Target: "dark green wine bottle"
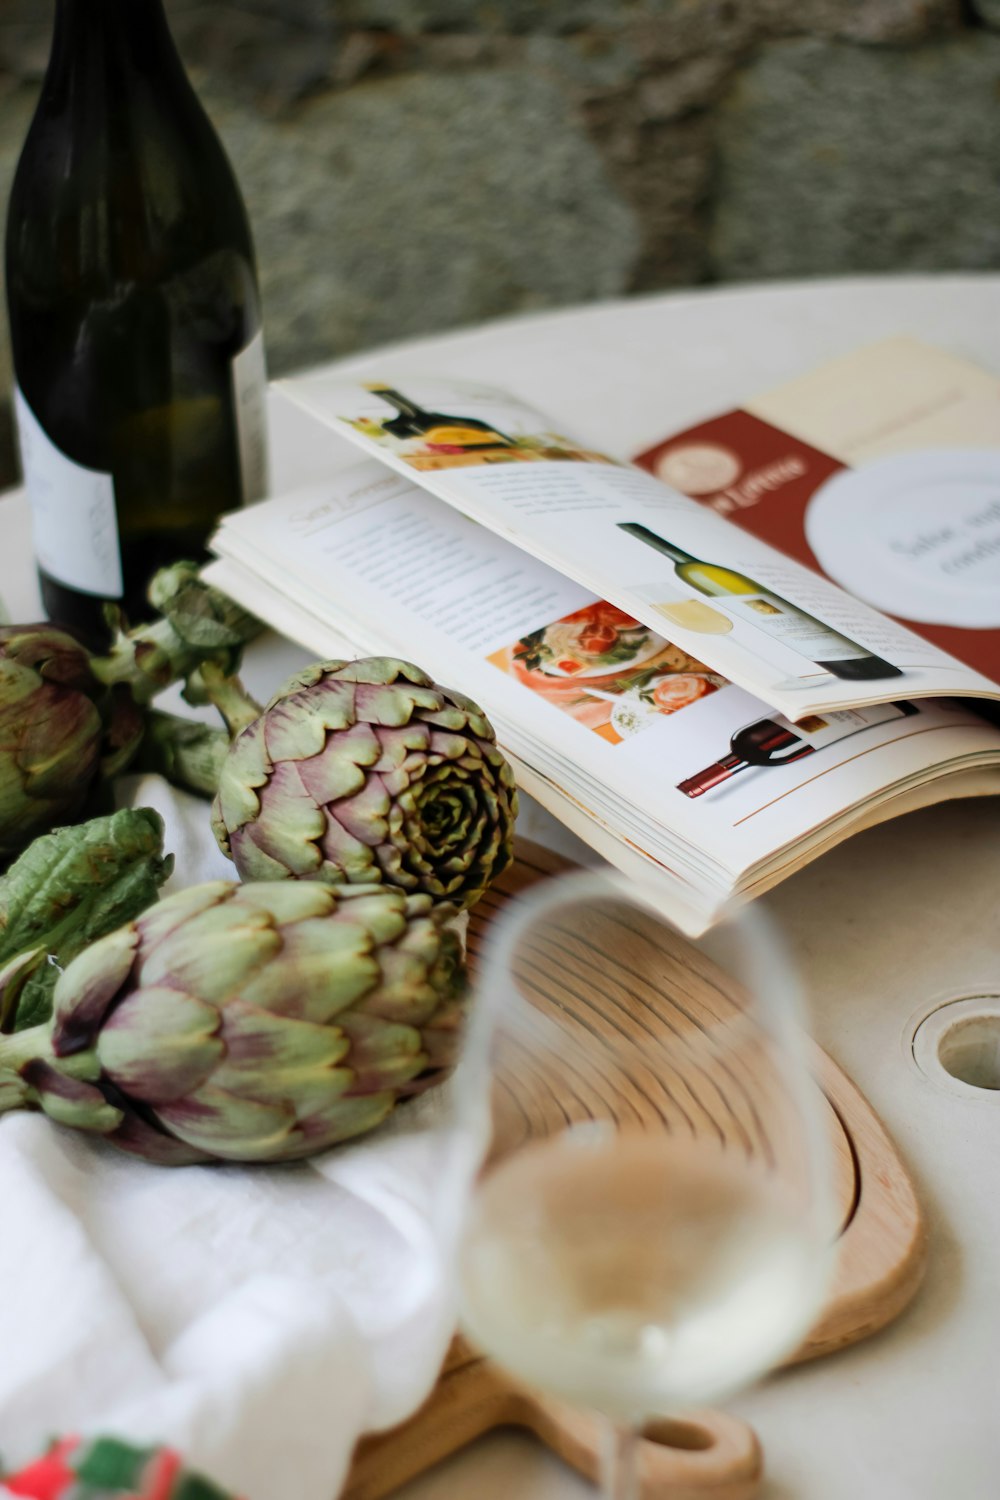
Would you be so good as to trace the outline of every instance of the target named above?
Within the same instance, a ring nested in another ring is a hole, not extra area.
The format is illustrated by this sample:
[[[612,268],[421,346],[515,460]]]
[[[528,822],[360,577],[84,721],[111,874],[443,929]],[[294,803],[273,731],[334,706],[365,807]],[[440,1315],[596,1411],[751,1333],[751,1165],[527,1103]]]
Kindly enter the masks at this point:
[[[232,168],[179,60],[160,0],[58,0],[51,57],[11,190],[7,221],[6,267],[17,420],[44,602],[49,615],[95,641],[102,635],[104,601],[121,601],[131,618],[145,613],[145,586],[156,567],[180,557],[200,557],[217,515],[263,495],[266,485],[265,380],[259,299],[250,229]]]

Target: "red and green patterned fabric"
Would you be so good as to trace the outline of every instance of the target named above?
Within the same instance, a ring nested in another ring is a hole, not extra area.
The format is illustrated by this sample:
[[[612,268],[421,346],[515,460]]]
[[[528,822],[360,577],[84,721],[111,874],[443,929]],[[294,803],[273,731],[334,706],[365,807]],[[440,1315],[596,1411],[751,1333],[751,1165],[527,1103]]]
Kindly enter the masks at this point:
[[[22,1500],[237,1500],[209,1480],[184,1468],[178,1453],[166,1448],[137,1448],[107,1437],[88,1441],[69,1437],[56,1443],[44,1457],[13,1474],[0,1475],[0,1500],[15,1496]]]

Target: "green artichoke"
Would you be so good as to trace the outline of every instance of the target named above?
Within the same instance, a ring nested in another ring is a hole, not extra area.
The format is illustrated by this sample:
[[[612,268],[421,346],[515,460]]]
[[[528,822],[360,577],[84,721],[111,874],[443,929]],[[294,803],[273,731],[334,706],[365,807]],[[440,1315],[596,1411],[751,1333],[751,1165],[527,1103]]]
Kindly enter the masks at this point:
[[[212,816],[217,839],[245,881],[290,877],[334,884],[380,882],[470,908],[510,860],[517,801],[513,772],[496,745],[491,723],[472,700],[435,684],[417,667],[388,657],[316,664],[289,680],[270,701],[263,714],[236,738],[223,766]]]
[[[382,886],[335,889],[317,883],[265,882],[247,886],[219,880],[178,892],[78,955],[56,982],[52,1022],[0,1038],[0,1109],[36,1107],[60,1123],[103,1134],[120,1148],[155,1162],[178,1164],[215,1159],[270,1162],[304,1157],[378,1126],[399,1100],[428,1086],[453,1064],[465,986],[459,937],[448,925],[455,909]]]
[[[120,629],[107,655],[93,656],[70,633],[48,623],[0,627],[0,866],[27,847],[36,835],[80,816],[97,781],[122,771],[134,756],[144,733],[143,709],[165,685],[182,678],[190,702],[214,702],[233,731],[251,721],[259,711],[234,676],[242,646],[260,630],[259,622],[199,578],[195,563],[179,563],[154,575],[149,596],[162,618],[127,633]],[[193,758],[188,738],[173,759],[176,774],[181,777]],[[158,731],[161,757],[168,732],[162,723]]]
[[[99,770],[111,773],[126,761],[141,737],[141,716],[127,689],[109,688],[93,674],[89,653],[69,634],[49,624],[0,627],[0,862],[22,851],[38,833],[79,815]]]

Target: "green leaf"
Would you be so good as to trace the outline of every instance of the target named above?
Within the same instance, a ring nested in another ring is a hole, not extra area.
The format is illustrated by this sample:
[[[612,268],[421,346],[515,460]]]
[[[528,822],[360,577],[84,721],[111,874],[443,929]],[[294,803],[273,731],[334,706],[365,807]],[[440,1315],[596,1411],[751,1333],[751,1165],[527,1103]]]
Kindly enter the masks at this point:
[[[74,1456],[73,1466],[82,1482],[101,1490],[115,1492],[139,1492],[144,1471],[157,1450],[150,1448],[137,1448],[116,1439],[96,1438],[81,1457]]]
[[[0,880],[0,967],[27,950],[42,948],[53,961],[41,963],[24,985],[5,1029],[20,1030],[48,1020],[52,1010],[52,993],[60,970],[88,945],[136,917],[157,899],[158,890],[172,870],[172,856],[162,856],[163,822],[152,809],[124,809],[74,827],[60,829],[36,839]]]

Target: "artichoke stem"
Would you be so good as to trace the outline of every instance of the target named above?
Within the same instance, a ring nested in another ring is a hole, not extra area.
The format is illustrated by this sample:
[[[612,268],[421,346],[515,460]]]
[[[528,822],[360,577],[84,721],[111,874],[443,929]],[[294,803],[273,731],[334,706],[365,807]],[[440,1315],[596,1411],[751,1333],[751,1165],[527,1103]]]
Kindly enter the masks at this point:
[[[145,735],[132,769],[160,774],[175,786],[203,797],[213,798],[218,790],[220,773],[231,743],[230,733],[225,729],[202,724],[157,710],[150,710],[147,715]]]
[[[88,1082],[100,1077],[100,1064],[95,1051],[91,1049],[83,1050],[68,1057],[57,1057],[52,1047],[52,1025],[47,1022],[19,1032],[0,1035],[0,1112],[19,1107],[23,1102],[12,1085],[20,1082],[21,1069],[33,1061],[44,1061],[65,1077]]]
[[[164,619],[126,633],[119,630],[106,656],[91,658],[91,669],[96,677],[106,685],[125,684],[130,687],[136,702],[145,706],[165,687],[182,678],[197,665],[200,655],[179,638],[172,624]]]
[[[108,617],[115,636],[108,654],[90,660],[93,674],[105,684],[125,683],[131,688],[135,701],[145,706],[166,685],[189,676],[205,659],[225,660],[230,671],[237,665],[242,647],[261,632],[261,622],[200,578],[197,564],[185,562],[161,569],[150,583],[149,600],[163,617],[126,632],[120,613],[112,606]]]
[[[195,705],[209,703],[215,706],[225,723],[232,740],[245,728],[259,718],[263,711],[262,706],[246,691],[238,677],[226,674],[217,664],[206,661],[188,675],[184,692],[185,699]]]

